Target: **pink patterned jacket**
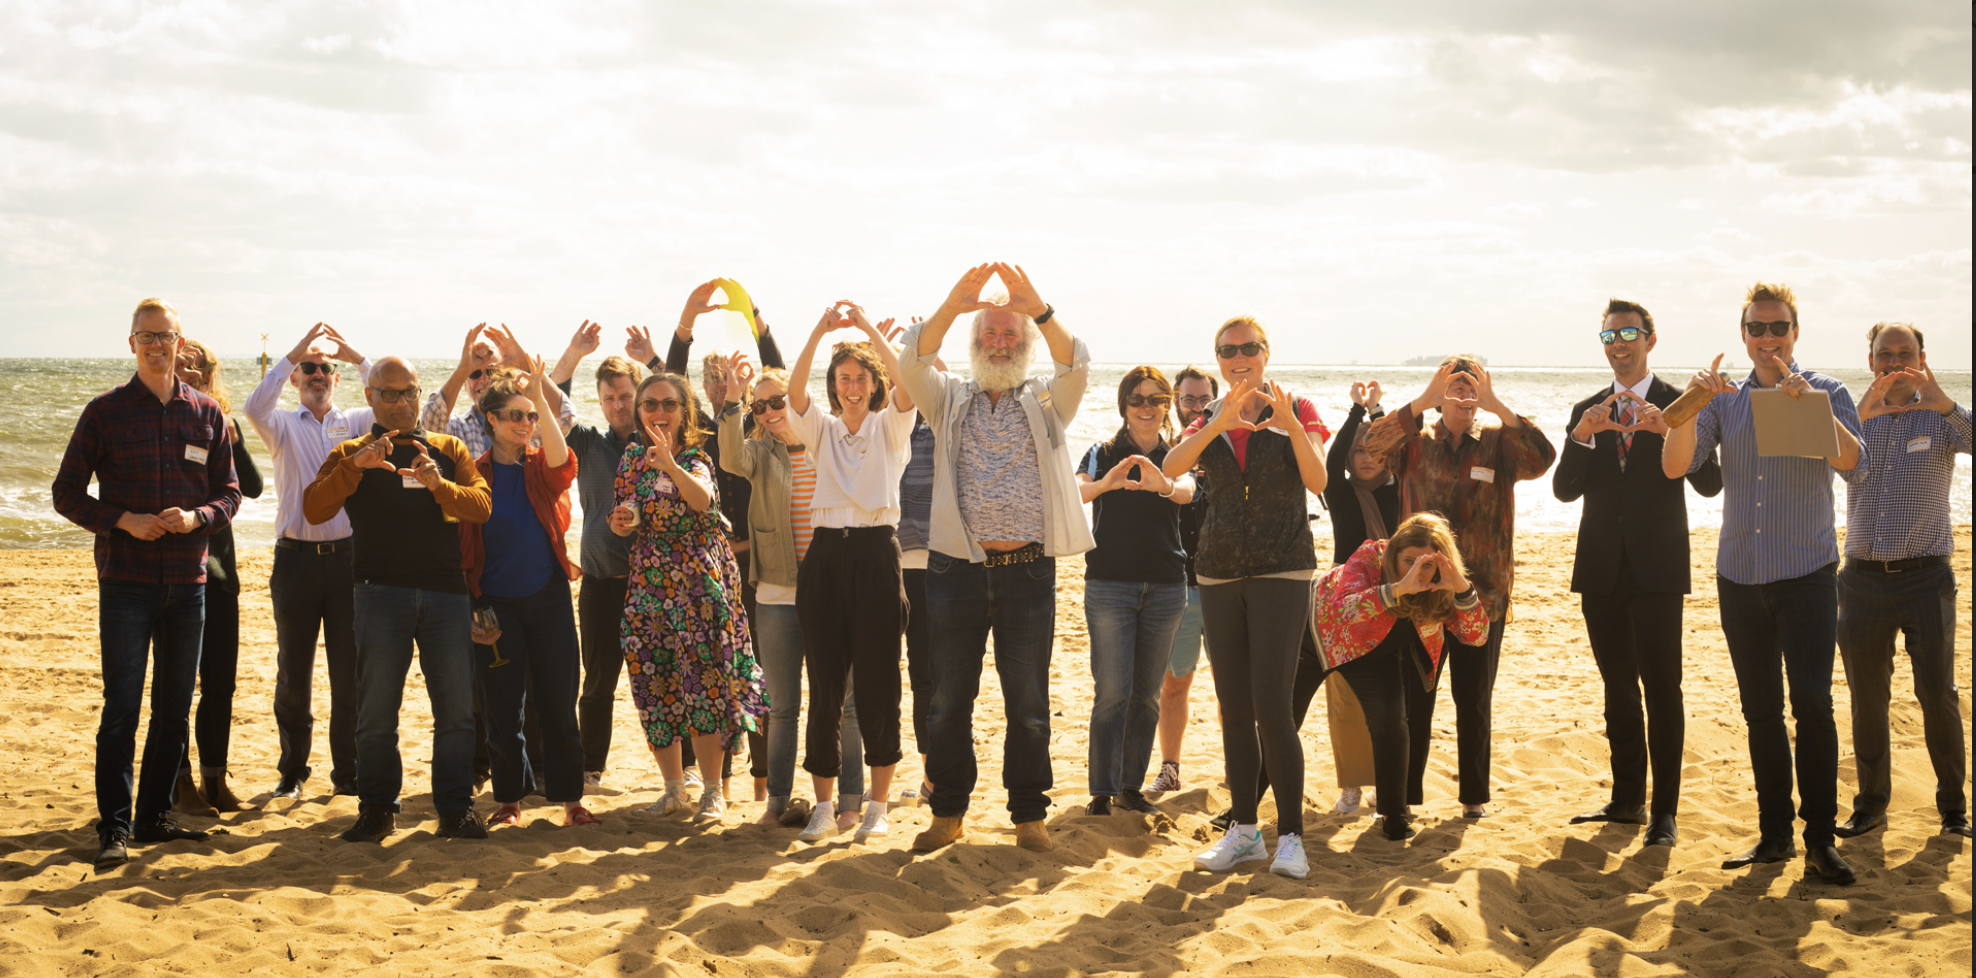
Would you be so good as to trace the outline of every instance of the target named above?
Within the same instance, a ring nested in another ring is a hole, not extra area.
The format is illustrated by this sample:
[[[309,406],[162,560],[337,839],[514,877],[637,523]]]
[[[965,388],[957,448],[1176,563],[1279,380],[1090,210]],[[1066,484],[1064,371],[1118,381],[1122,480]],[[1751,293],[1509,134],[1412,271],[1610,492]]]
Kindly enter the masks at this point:
[[[1383,584],[1382,558],[1387,540],[1367,540],[1346,563],[1332,569],[1316,581],[1313,599],[1313,621],[1322,658],[1330,669],[1364,656],[1384,641],[1399,618],[1392,610],[1394,601],[1391,585]],[[1479,644],[1489,633],[1490,621],[1478,595],[1471,591],[1466,601],[1457,601],[1457,616],[1448,624],[1458,639],[1469,644]],[[1431,664],[1426,679],[1438,675],[1446,629],[1439,623],[1415,624]]]

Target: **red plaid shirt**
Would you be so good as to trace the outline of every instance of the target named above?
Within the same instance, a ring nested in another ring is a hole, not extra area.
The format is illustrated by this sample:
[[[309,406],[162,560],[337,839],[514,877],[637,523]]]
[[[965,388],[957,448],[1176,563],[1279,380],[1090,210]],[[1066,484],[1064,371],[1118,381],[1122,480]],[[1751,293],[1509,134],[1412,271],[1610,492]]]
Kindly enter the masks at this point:
[[[173,398],[161,403],[135,374],[131,380],[91,400],[78,421],[53,484],[53,506],[62,516],[96,534],[95,556],[99,578],[158,584],[200,584],[206,581],[207,537],[230,524],[241,500],[225,418],[215,400],[178,381]],[[115,526],[124,513],[156,514],[173,507],[200,512],[206,525],[190,533],[167,533],[153,541],[142,541]],[[95,497],[88,492],[92,476],[99,482]]]

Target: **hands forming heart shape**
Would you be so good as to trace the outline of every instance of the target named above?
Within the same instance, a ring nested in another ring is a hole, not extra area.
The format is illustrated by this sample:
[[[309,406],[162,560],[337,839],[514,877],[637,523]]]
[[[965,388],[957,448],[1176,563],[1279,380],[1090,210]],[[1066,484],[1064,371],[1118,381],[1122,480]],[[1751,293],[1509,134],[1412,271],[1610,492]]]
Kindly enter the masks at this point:
[[[983,310],[1005,309],[1034,318],[1040,316],[1048,309],[1027,274],[1020,266],[1002,262],[992,262],[978,265],[966,272],[956,284],[943,304],[943,311],[952,318]],[[985,301],[979,296],[990,280],[998,277],[1006,288],[1007,298],[1004,302]]]
[[[1930,368],[1925,363],[1919,368],[1900,368],[1879,375],[1860,398],[1856,408],[1862,421],[1883,415],[1919,410],[1943,410],[1953,408],[1953,401],[1941,389]]]

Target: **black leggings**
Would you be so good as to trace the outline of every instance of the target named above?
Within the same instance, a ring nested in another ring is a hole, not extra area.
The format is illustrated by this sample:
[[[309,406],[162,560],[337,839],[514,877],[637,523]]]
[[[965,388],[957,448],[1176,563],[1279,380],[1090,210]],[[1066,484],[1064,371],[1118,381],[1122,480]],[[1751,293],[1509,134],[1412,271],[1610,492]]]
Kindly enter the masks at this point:
[[[1317,646],[1314,630],[1306,626],[1301,643],[1292,696],[1293,715],[1296,729],[1300,731],[1308,715],[1309,707],[1328,674]],[[1265,750],[1264,763],[1259,767],[1257,783],[1257,798],[1269,789],[1267,754]]]
[[[1367,654],[1344,664],[1337,669],[1361,704],[1371,739],[1379,815],[1397,818],[1408,814],[1409,805],[1422,803],[1422,784],[1427,759],[1434,701],[1433,688],[1427,685],[1426,656],[1415,627],[1409,621],[1396,622],[1384,640]]]
[[[223,769],[227,767],[233,699],[236,690],[239,628],[239,597],[224,586],[213,585],[206,590],[206,615],[199,664],[199,701],[196,711],[194,729],[201,767],[205,769]],[[181,771],[188,773],[192,770],[189,749],[182,756]]]
[[[1256,824],[1260,796],[1255,787],[1266,762],[1278,807],[1278,834],[1301,834],[1304,760],[1292,703],[1300,645],[1310,612],[1311,584],[1307,579],[1246,578],[1220,584],[1205,584],[1200,588],[1204,629],[1216,693],[1221,706],[1226,779],[1232,793],[1233,824]]]

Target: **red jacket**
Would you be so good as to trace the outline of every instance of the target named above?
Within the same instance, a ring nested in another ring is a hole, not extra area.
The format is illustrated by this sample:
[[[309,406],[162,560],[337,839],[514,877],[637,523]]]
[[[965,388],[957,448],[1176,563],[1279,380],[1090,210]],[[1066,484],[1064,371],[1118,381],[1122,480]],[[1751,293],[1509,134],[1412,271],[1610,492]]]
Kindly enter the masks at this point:
[[[1368,654],[1382,642],[1400,619],[1393,611],[1392,587],[1383,583],[1382,557],[1387,540],[1366,540],[1347,562],[1324,574],[1314,585],[1313,619],[1320,651],[1327,668],[1333,668]],[[1458,603],[1456,617],[1447,625],[1465,644],[1478,644],[1489,634],[1490,620],[1478,597],[1472,595],[1465,607]],[[1431,663],[1429,675],[1437,677],[1446,630],[1438,623],[1424,625],[1414,622]]]
[[[553,468],[548,465],[545,454],[540,448],[528,446],[523,461],[526,494],[538,518],[548,535],[555,555],[571,581],[581,577],[580,567],[568,557],[565,539],[571,522],[571,507],[568,490],[576,478],[578,465],[576,453],[570,452],[563,466]],[[480,581],[486,560],[481,524],[462,521],[459,526],[462,562],[472,594],[477,597],[481,594]],[[490,450],[475,460],[475,465],[491,491],[494,464]]]

